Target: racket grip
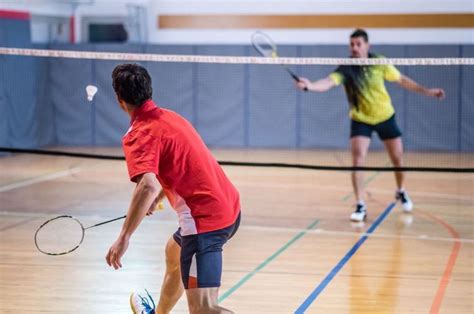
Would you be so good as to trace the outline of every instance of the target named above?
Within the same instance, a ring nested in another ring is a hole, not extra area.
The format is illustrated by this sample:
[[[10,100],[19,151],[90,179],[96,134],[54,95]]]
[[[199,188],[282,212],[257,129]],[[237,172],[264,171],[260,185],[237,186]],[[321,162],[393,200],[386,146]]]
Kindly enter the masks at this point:
[[[300,82],[300,78],[295,74],[290,71],[288,71],[292,77],[296,82]]]
[[[301,81],[299,77],[295,74],[290,71],[289,72],[290,74],[296,82],[300,82]],[[308,88],[306,87],[305,86],[303,90],[306,92],[308,91]]]

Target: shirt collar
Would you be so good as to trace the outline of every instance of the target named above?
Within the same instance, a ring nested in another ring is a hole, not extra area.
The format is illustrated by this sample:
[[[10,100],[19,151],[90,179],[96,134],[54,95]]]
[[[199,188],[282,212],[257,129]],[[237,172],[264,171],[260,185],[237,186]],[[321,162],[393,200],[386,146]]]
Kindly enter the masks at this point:
[[[142,104],[142,105],[134,109],[131,115],[131,123],[138,117],[143,115],[157,108],[157,106],[154,102],[154,101],[150,99],[146,101]]]

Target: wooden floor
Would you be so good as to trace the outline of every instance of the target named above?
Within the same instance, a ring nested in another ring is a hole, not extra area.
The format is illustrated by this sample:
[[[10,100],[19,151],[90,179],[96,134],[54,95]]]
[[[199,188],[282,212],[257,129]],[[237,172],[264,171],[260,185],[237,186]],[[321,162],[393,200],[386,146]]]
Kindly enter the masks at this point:
[[[393,174],[385,172],[366,172],[369,217],[365,225],[350,224],[348,217],[354,205],[348,172],[332,172],[270,168],[225,167],[226,172],[241,192],[243,214],[241,228],[224,250],[224,270],[220,300],[222,305],[240,313],[293,313],[299,309],[311,313],[474,313],[474,174],[408,173],[407,187],[415,204],[414,214],[403,214],[399,205],[392,209],[394,186]],[[124,268],[116,272],[105,264],[105,254],[119,232],[121,222],[113,223],[87,231],[84,243],[74,254],[58,257],[45,256],[36,251],[33,241],[34,232],[42,221],[60,214],[70,214],[78,217],[86,226],[126,213],[133,185],[128,181],[124,162],[30,155],[13,155],[0,158],[0,313],[130,313],[128,299],[130,291],[146,288],[158,299],[164,268],[164,244],[177,226],[176,216],[167,203],[165,210],[145,220],[134,236],[130,247],[123,261]],[[219,160],[268,161],[314,163],[322,161],[344,165],[349,163],[347,152],[291,151],[240,151],[225,150],[214,152]],[[450,155],[408,154],[407,159],[421,160],[423,164],[474,165],[474,155]],[[387,164],[384,153],[372,153],[369,157],[381,164]],[[181,300],[173,313],[187,313],[185,300]],[[116,148],[92,151],[119,154]]]

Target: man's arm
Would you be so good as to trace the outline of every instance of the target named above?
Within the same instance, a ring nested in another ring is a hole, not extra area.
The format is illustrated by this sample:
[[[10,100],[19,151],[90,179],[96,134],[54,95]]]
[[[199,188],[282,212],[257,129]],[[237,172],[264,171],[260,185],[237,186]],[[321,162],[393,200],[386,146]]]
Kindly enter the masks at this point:
[[[125,222],[124,222],[120,236],[126,237],[130,237],[144,218],[147,211],[159,194],[160,186],[155,174],[153,173],[145,173],[138,178],[137,182]]]
[[[334,81],[329,75],[328,77],[312,82],[306,78],[300,76],[300,80],[301,81],[297,82],[297,86],[300,90],[304,90],[305,86],[309,91],[320,92],[324,92],[329,90],[337,85]]]
[[[397,82],[399,85],[406,89],[426,96],[433,97],[440,99],[442,99],[445,97],[445,93],[443,89],[437,88],[427,88],[417,83],[408,77],[404,75],[401,75],[399,80]]]
[[[163,209],[163,206],[162,201],[166,195],[165,194],[164,189],[162,188],[159,193],[158,195],[151,205],[146,214],[148,216],[153,215],[154,211],[158,209]]]
[[[128,247],[130,237],[137,228],[145,216],[146,212],[157,197],[159,193],[159,183],[154,173],[145,173],[138,178],[136,187],[133,194],[132,199],[127,215],[127,217],[122,227],[122,231],[117,239],[110,249],[106,257],[107,263],[117,269],[122,267],[121,259]]]

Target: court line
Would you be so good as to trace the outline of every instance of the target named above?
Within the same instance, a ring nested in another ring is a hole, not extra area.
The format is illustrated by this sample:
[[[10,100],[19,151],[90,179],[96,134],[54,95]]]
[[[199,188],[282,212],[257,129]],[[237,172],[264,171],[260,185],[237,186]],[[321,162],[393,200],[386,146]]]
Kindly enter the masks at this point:
[[[375,172],[375,173],[366,179],[364,183],[364,187],[369,183],[375,179],[380,173],[381,172]],[[346,195],[346,196],[342,198],[342,201],[346,201],[354,194],[351,192]]]
[[[81,169],[79,167],[75,167],[73,168],[53,173],[32,178],[22,181],[16,182],[9,184],[0,187],[0,193],[27,186],[46,181],[52,180],[71,175],[78,173]]]
[[[3,192],[10,191],[14,189],[23,187],[31,185],[38,183],[56,179],[67,176],[76,174],[81,171],[79,167],[74,167],[66,170],[61,171],[28,179],[23,181],[16,182],[9,184],[0,187],[0,193]],[[0,229],[0,233],[14,228],[24,224],[36,220],[31,215],[28,219],[18,222],[14,224],[5,226]]]
[[[419,212],[423,215],[433,220],[443,226],[451,235],[455,241],[452,248],[449,258],[442,276],[430,310],[430,314],[439,313],[444,296],[448,285],[451,279],[452,272],[454,267],[461,247],[461,243],[460,238],[458,233],[452,226],[447,223],[442,219],[432,214],[423,211],[417,210]]]
[[[370,236],[374,238],[397,239],[426,241],[455,242],[459,242],[469,244],[474,244],[474,239],[464,238],[435,237],[424,235],[417,235],[409,236],[380,233],[374,233]],[[242,225],[240,228],[244,230],[250,230],[266,232],[292,233],[292,234],[304,231],[305,229],[298,228],[278,227],[273,227],[254,225]],[[306,234],[321,234],[352,237],[355,235],[367,235],[367,232],[334,231],[317,228],[316,229],[306,230]],[[20,212],[0,211],[0,216],[20,217],[39,218],[45,219],[48,217],[53,217],[53,213],[38,213]],[[110,216],[88,215],[72,215],[76,218],[86,220],[94,220],[99,221],[114,218]],[[177,225],[176,220],[150,220],[146,223],[153,223],[167,225]]]
[[[274,253],[266,259],[254,269],[248,273],[240,280],[234,285],[230,288],[218,298],[218,303],[222,302],[245,283],[249,280],[268,264],[280,255],[290,247],[294,243],[306,234],[310,230],[316,226],[319,222],[319,218],[309,225],[302,231],[301,231],[280,248]]]
[[[15,228],[19,226],[36,220],[37,218],[32,217],[27,219],[16,223],[0,228],[0,232],[2,232]]]
[[[259,271],[279,255],[289,248],[289,247],[306,234],[319,222],[319,218],[310,224],[305,230],[301,231],[296,235],[292,238],[284,245],[269,257],[266,259],[253,270],[249,273],[248,273],[240,280],[234,285],[221,295],[218,299],[218,303],[223,301],[239,288],[247,281],[255,275]],[[363,185],[365,186],[382,172],[376,172],[364,181]],[[342,201],[346,201],[352,196],[352,191],[342,198]]]
[[[269,257],[252,271],[245,276],[238,282],[218,298],[219,303],[223,301],[228,297],[247,281],[251,278],[260,270],[286,250],[293,244],[302,237],[315,226],[319,223],[319,218],[310,224],[305,230],[301,231],[291,239],[284,245],[278,250]],[[3,187],[6,188],[12,186],[10,189],[12,189],[48,180],[54,179],[59,177],[68,175],[74,173],[75,170],[79,171],[79,168],[74,168],[68,170],[66,174],[64,174],[66,171],[50,175],[35,178]],[[364,183],[364,186],[377,176],[382,172],[375,172],[372,176],[366,179]],[[349,193],[344,197],[342,199],[343,201],[347,201],[353,193]],[[63,175],[58,175],[61,173]]]
[[[339,262],[323,280],[304,301],[298,308],[294,313],[297,314],[304,313],[335,276],[344,266],[363,244],[368,238],[370,234],[374,232],[377,227],[382,223],[397,203],[393,202],[388,205],[388,206],[377,218],[373,223],[365,234],[356,243]]]
[[[399,239],[428,241],[458,242],[474,244],[474,239],[462,238],[437,237],[430,236],[424,235],[415,235],[411,236],[407,235],[398,235],[382,233],[377,233],[370,236],[376,238]],[[321,229],[315,229],[307,231],[308,234],[325,234],[329,235],[342,236],[366,235],[369,233],[365,232],[336,231]],[[295,228],[277,227],[255,226],[244,226],[241,228],[249,230],[281,232],[293,233],[301,231],[302,229]]]
[[[413,196],[429,197],[432,201],[435,198],[439,199],[454,200],[459,200],[472,202],[474,199],[473,195],[458,195],[451,193],[442,193],[430,192],[414,191],[410,191],[410,195]],[[393,190],[383,189],[379,189],[375,188],[370,190],[373,192],[377,192],[379,194],[394,194]]]

